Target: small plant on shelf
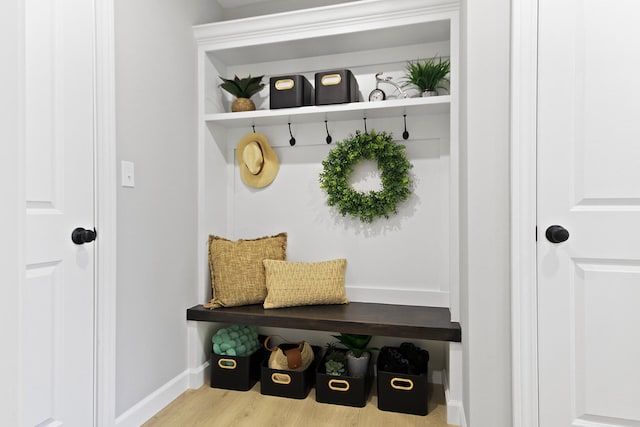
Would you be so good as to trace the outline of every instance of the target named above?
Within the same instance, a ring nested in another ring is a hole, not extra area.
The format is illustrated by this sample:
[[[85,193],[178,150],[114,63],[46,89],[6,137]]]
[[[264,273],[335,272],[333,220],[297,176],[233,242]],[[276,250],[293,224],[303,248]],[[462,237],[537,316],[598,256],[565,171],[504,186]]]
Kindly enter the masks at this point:
[[[355,377],[361,377],[367,374],[370,356],[370,350],[378,350],[375,348],[369,348],[368,345],[372,338],[370,335],[352,334],[346,333],[342,333],[339,335],[333,335],[348,351],[346,355],[347,359],[347,364],[349,375]]]
[[[264,75],[252,78],[250,74],[248,77],[240,78],[236,75],[233,79],[227,79],[220,77],[223,83],[219,85],[220,87],[228,92],[236,98],[232,104],[232,112],[245,111],[252,111],[256,109],[254,102],[250,98],[261,90],[265,85],[262,81]]]
[[[346,374],[346,356],[345,352],[340,350],[336,348],[334,344],[330,343],[327,347],[325,358],[325,370],[327,375],[341,376]]]
[[[450,60],[445,60],[434,57],[423,61],[407,62],[406,71],[404,82],[404,86],[416,86],[420,91],[422,96],[434,96],[438,95],[438,89],[447,89],[442,83],[449,83],[448,75],[450,71]]]

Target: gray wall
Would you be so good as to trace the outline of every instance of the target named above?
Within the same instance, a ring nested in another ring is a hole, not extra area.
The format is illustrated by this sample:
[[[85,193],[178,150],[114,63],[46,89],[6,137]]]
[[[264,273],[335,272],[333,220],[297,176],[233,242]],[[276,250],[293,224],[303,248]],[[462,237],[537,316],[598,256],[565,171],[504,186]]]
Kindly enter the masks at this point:
[[[463,331],[463,400],[468,426],[511,427],[510,291],[509,272],[509,98],[510,0],[486,0],[481,2],[464,0],[462,10],[461,140],[462,165],[461,242],[461,320]]]
[[[115,0],[117,144],[117,159],[135,162],[136,188],[119,188],[117,198],[118,207],[117,218],[117,294],[116,417],[174,378],[187,368],[187,339],[185,308],[196,297],[196,161],[197,138],[196,49],[191,28],[195,24],[214,21],[219,15],[215,1],[207,0],[135,0]]]

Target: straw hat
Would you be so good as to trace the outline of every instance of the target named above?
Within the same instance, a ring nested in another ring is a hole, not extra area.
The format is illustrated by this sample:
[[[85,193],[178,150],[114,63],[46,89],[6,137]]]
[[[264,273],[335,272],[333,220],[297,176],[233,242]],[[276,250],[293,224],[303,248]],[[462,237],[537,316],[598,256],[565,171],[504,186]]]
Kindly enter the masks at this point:
[[[267,139],[263,134],[257,133],[250,133],[243,137],[238,144],[236,148],[236,155],[239,166],[241,179],[249,186],[259,188],[265,187],[271,183],[275,178],[279,169],[279,161],[277,155],[270,146]]]

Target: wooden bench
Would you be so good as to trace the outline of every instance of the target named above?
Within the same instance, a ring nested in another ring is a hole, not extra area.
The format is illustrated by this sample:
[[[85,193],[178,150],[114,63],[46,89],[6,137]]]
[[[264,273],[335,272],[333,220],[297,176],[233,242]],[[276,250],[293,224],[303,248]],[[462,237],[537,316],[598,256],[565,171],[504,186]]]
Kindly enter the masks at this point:
[[[345,305],[329,305],[305,306],[264,310],[261,305],[256,305],[222,308],[211,310],[199,305],[187,309],[187,320],[242,324],[260,326],[351,333],[393,337],[457,342],[461,342],[461,328],[458,322],[452,323],[449,308],[370,303],[352,302]]]

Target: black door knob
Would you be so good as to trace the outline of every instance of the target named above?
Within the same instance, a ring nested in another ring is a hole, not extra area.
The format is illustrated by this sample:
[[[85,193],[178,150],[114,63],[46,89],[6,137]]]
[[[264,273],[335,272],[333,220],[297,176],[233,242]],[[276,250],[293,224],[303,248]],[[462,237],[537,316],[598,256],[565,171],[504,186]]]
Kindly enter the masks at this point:
[[[559,225],[553,225],[548,227],[546,231],[545,235],[548,241],[552,243],[560,243],[568,240],[570,234],[565,228]]]
[[[78,244],[78,245],[94,241],[97,236],[96,230],[87,230],[81,227],[77,227],[79,228],[74,229],[71,236],[73,243]]]

